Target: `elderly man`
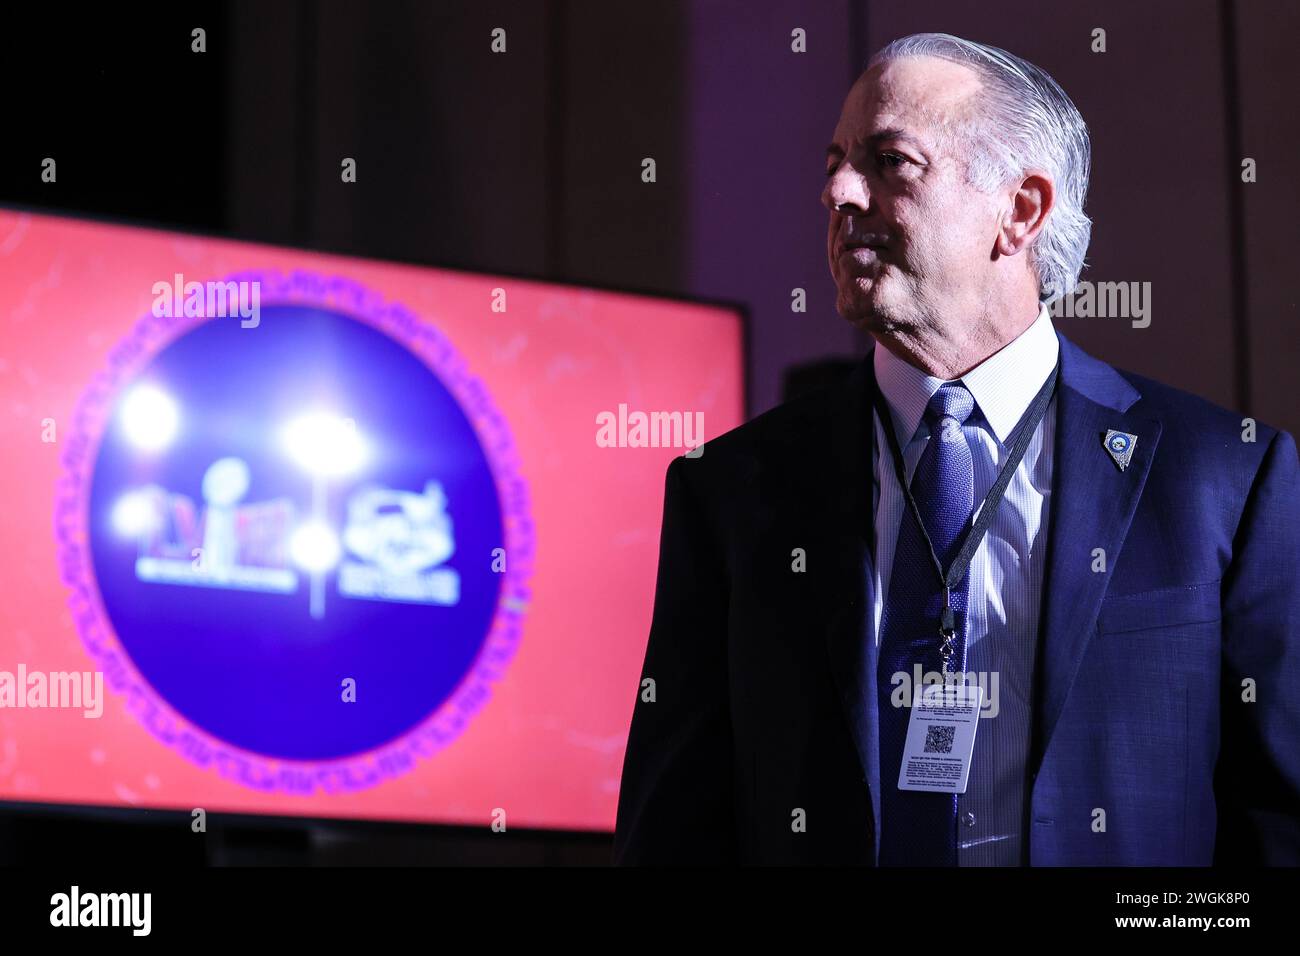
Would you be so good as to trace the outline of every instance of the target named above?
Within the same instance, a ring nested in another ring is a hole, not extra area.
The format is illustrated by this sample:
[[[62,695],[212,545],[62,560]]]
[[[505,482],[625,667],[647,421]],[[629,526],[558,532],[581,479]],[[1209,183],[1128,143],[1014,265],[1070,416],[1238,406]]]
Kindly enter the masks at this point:
[[[669,466],[654,616],[622,774],[614,862],[860,863],[893,866],[1064,865],[1208,865],[1215,862],[1300,863],[1300,644],[1294,635],[1300,599],[1300,465],[1292,437],[1178,391],[1095,360],[1055,331],[1045,304],[1075,288],[1091,229],[1083,209],[1090,161],[1087,129],[1072,102],[1046,72],[1005,51],[939,33],[906,37],[881,50],[849,92],[827,153],[828,254],[841,315],[871,332],[877,346],[845,384],[776,408]]]

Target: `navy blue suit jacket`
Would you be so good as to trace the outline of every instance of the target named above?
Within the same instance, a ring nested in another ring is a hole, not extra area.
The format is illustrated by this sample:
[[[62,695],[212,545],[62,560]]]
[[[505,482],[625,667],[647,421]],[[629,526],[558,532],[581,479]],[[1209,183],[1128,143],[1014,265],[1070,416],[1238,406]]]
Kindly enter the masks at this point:
[[[1026,825],[1031,865],[1123,865],[1300,864],[1300,463],[1292,436],[1263,425],[1245,442],[1241,415],[1093,359],[1058,333],[1062,351],[1053,480],[1035,686]],[[699,458],[676,458],[668,468],[654,613],[624,763],[615,837],[615,863],[875,863],[879,806],[875,668],[865,591],[871,533],[872,422],[867,402],[873,366],[869,355],[844,384],[781,406],[706,444]],[[1132,461],[1121,472],[1101,443],[1108,428],[1138,436]],[[803,549],[807,570],[793,571],[795,549]],[[1105,571],[1094,571],[1096,548],[1105,551]]]

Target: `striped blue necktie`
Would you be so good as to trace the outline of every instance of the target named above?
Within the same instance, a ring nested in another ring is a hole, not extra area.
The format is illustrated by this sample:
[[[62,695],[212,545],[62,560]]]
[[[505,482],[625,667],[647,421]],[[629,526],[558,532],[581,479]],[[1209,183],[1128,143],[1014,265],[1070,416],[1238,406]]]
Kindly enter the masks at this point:
[[[905,706],[894,707],[895,673],[908,675],[902,687],[914,693],[915,664],[920,664],[922,674],[942,671],[940,621],[944,591],[914,517],[905,507],[893,557],[889,588],[880,623],[878,682],[881,830],[880,865],[885,866],[957,866],[957,794],[899,790],[897,785],[910,714],[910,696]],[[944,383],[930,400],[924,415],[930,435],[909,486],[945,573],[955,556],[974,507],[974,475],[972,454],[961,427],[974,410],[974,398],[961,382]],[[949,592],[954,615],[956,644],[951,669],[965,671],[968,573]]]

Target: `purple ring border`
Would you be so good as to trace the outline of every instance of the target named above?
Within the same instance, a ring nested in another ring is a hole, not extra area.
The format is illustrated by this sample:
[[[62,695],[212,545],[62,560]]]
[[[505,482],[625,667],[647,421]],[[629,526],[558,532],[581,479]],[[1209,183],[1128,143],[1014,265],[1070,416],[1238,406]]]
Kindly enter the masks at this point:
[[[324,761],[300,761],[270,758],[223,742],[179,715],[130,665],[101,604],[88,550],[88,491],[91,468],[114,396],[123,383],[140,371],[158,350],[204,322],[218,320],[205,316],[144,316],[109,355],[109,367],[100,371],[78,400],[61,462],[65,472],[56,482],[54,520],[61,580],[72,589],[67,602],[84,647],[101,667],[111,691],[127,697],[127,707],[155,738],[200,768],[216,767],[219,776],[260,792],[304,796],[362,791],[412,771],[420,758],[431,757],[456,738],[491,697],[491,684],[500,679],[517,650],[524,614],[532,594],[526,585],[533,569],[535,540],[527,486],[508,424],[447,338],[398,302],[388,303],[377,293],[343,276],[324,277],[302,269],[288,273],[245,269],[215,282],[261,282],[260,305],[306,305],[333,310],[365,322],[396,339],[424,361],[454,396],[478,436],[494,478],[502,508],[504,548],[508,559],[496,611],[480,652],[448,699],[413,729],[391,742],[356,756]]]

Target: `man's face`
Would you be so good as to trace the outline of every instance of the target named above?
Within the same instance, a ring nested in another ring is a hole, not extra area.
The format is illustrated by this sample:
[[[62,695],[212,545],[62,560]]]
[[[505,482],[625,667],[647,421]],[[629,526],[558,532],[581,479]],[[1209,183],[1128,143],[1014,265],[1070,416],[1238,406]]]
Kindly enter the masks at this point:
[[[999,216],[998,197],[983,193],[967,182],[962,132],[975,105],[980,80],[969,68],[937,58],[918,57],[875,66],[860,77],[847,96],[827,157],[828,180],[821,199],[830,211],[827,246],[830,268],[838,289],[837,308],[843,317],[869,331],[884,332],[933,326],[972,307],[978,308],[990,281]],[[945,132],[945,121],[956,132]]]

